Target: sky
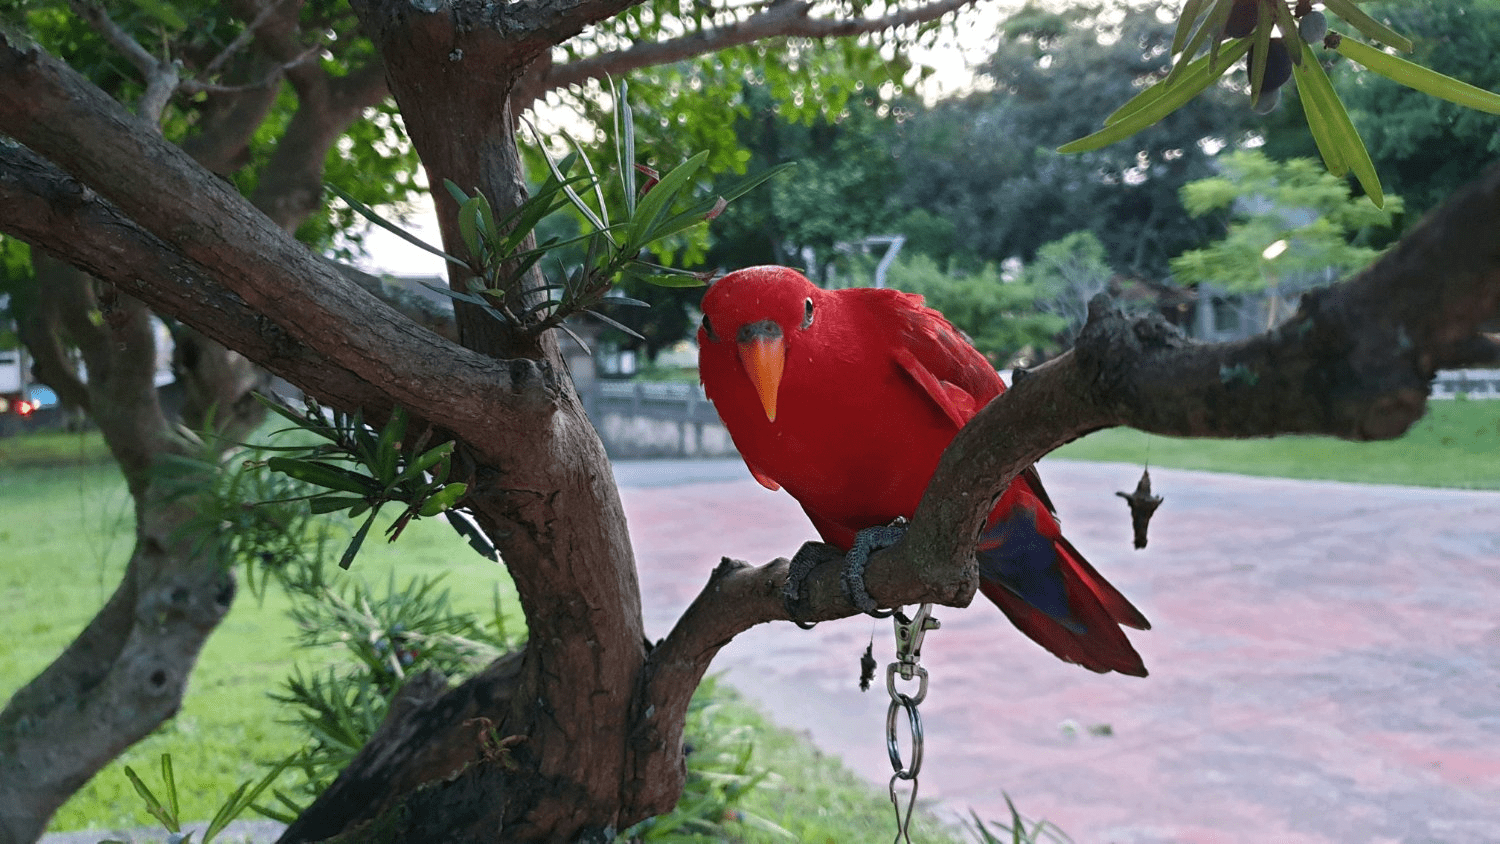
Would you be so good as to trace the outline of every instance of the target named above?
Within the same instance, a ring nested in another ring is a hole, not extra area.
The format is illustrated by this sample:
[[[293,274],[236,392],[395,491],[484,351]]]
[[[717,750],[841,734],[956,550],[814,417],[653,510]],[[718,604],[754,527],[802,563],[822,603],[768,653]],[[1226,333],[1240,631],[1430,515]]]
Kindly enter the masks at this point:
[[[932,46],[913,47],[909,54],[916,64],[934,67],[934,73],[924,83],[920,93],[929,101],[962,92],[973,84],[972,68],[987,57],[994,32],[1005,10],[1020,5],[1020,0],[979,0],[974,5],[959,13],[959,25],[946,33]],[[380,228],[374,228],[366,237],[368,256],[355,262],[360,268],[372,273],[404,276],[445,275],[444,261]],[[424,197],[414,208],[410,218],[403,227],[428,243],[440,246],[440,240],[430,201]]]

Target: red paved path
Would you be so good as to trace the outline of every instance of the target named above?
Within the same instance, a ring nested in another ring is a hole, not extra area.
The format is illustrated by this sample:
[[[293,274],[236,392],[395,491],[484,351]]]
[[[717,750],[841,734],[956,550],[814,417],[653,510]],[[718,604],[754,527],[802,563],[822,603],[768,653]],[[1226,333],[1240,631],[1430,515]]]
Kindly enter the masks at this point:
[[[1113,491],[1133,489],[1140,467],[1049,461],[1042,470],[1072,540],[1153,621],[1154,631],[1131,634],[1153,675],[1147,679],[1096,675],[1057,661],[1022,637],[982,596],[969,610],[938,609],[943,628],[928,635],[923,660],[933,678],[923,713],[928,737],[920,793],[960,812],[971,806],[986,818],[1004,818],[1003,788],[1026,814],[1055,821],[1081,844],[1235,843],[1492,844],[1500,841],[1500,494],[1289,481],[1153,469],[1156,490],[1168,499],[1153,522],[1150,549],[1132,551],[1126,509]],[[786,624],[761,626],[724,649],[714,667],[782,724],[809,733],[816,744],[883,786],[890,773],[884,737],[885,691],[857,692],[857,658],[873,631],[882,672],[892,653],[890,623],[851,618],[804,633]],[[660,637],[697,591],[721,554],[760,563],[790,553],[813,534],[795,503],[748,480],[623,490],[639,557],[649,636]],[[1109,737],[1088,732],[1093,725],[1109,725]]]

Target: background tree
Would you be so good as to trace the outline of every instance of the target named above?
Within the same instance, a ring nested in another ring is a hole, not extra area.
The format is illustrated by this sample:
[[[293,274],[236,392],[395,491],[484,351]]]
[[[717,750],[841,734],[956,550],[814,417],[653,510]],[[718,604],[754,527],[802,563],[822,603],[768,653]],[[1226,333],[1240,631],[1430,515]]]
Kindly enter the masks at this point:
[[[517,585],[530,633],[525,648],[451,691],[435,683],[409,685],[396,715],[283,839],[291,842],[348,835],[386,840],[594,841],[673,804],[682,789],[682,727],[689,698],[718,649],[753,624],[787,617],[779,594],[787,563],[755,568],[725,560],[668,637],[653,645],[643,638],[639,592],[622,510],[604,453],[566,376],[537,266],[484,303],[523,316],[496,321],[485,308],[459,302],[457,344],[403,318],[333,269],[141,118],[50,54],[8,39],[0,47],[0,131],[20,143],[0,145],[0,227],[221,340],[334,406],[360,409],[377,424],[407,407],[413,428],[453,442],[468,491],[463,503],[499,549]],[[1074,352],[1056,358],[988,407],[953,441],[903,542],[875,556],[867,582],[881,603],[967,603],[974,591],[972,546],[990,501],[1024,467],[1052,448],[1091,430],[1121,423],[1164,434],[1245,437],[1291,431],[1368,438],[1397,436],[1419,416],[1435,368],[1500,359],[1500,346],[1475,326],[1500,305],[1500,272],[1490,239],[1500,208],[1500,170],[1494,170],[1352,283],[1312,296],[1294,326],[1237,344],[1190,346],[1158,322],[1132,323],[1099,307]],[[430,178],[482,192],[501,220],[525,197],[510,96],[558,44],[633,7],[628,2],[420,4],[364,0],[354,7],[382,62],[407,130]],[[195,625],[193,584],[177,569],[150,590],[116,677],[150,686],[180,659],[173,624]],[[757,14],[834,34],[900,21],[814,15],[812,7],[792,2],[729,10],[684,44],[721,31],[744,32]],[[466,234],[455,196],[436,196],[445,251],[458,257],[449,281],[460,292],[476,274],[505,275]],[[5,767],[44,787],[55,751],[40,719],[4,735]],[[811,619],[848,616],[834,565],[824,565],[809,583]],[[106,306],[104,323],[124,345],[134,324]],[[141,530],[142,554],[161,558],[169,538]],[[41,821],[7,808],[4,818],[26,837]]]
[[[1124,275],[1163,277],[1168,259],[1211,234],[1208,228],[1184,210],[1177,193],[1183,184],[1212,174],[1212,152],[1238,142],[1259,120],[1239,98],[1217,88],[1128,140],[1080,155],[1058,155],[1056,147],[1094,130],[1099,120],[1160,75],[1168,65],[1173,26],[1165,6],[1132,7],[1128,13],[1111,6],[1073,7],[1059,13],[1030,5],[1002,23],[994,53],[978,71],[990,87],[928,108],[910,105],[894,150],[901,172],[900,204],[955,223],[954,252],[984,261],[1030,260],[1041,246],[1083,228],[1093,233],[1106,248],[1109,263]]]
[[[1020,280],[1006,280],[996,265],[987,263],[974,272],[943,271],[933,259],[924,254],[897,258],[888,274],[888,286],[923,295],[930,306],[939,310],[956,326],[965,332],[976,347],[998,368],[1008,367],[1023,349],[1049,346],[1064,326],[1063,320],[1039,310],[1036,302],[1043,292],[1036,286]]]
[[[1023,279],[1038,290],[1037,299],[1040,310],[1063,319],[1063,326],[1059,334],[1062,348],[1070,347],[1087,320],[1089,304],[1097,295],[1106,291],[1115,275],[1107,260],[1105,247],[1092,232],[1080,231],[1040,246],[1034,260],[1024,268]]]
[[[1387,195],[1384,210],[1361,197],[1352,197],[1345,181],[1328,173],[1320,163],[1308,158],[1277,162],[1256,150],[1242,150],[1222,156],[1223,174],[1189,183],[1182,190],[1184,204],[1193,215],[1217,217],[1226,221],[1224,237],[1202,248],[1187,251],[1170,262],[1177,281],[1186,284],[1213,284],[1235,293],[1269,289],[1271,297],[1266,319],[1273,325],[1282,311],[1282,293],[1276,288],[1290,282],[1292,295],[1318,283],[1329,283],[1345,272],[1370,263],[1379,252],[1359,241],[1382,240],[1381,230],[1390,229],[1402,210],[1401,197]]]

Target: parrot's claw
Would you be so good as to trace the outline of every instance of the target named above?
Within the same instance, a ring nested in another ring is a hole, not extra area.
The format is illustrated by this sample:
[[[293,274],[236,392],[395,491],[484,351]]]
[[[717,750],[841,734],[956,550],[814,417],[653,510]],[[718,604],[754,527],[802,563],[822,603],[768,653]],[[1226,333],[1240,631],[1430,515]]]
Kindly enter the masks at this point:
[[[842,583],[846,595],[854,606],[872,617],[881,618],[890,617],[892,610],[880,611],[877,604],[869,594],[864,577],[870,554],[892,546],[903,537],[907,529],[906,518],[899,517],[889,524],[862,529],[856,535],[855,542],[846,556],[842,577]]]
[[[800,604],[803,598],[802,587],[811,571],[820,564],[837,558],[841,555],[835,546],[821,542],[805,542],[791,560],[783,590],[783,599],[788,615],[793,622],[803,629],[812,629],[817,623],[801,620]]]

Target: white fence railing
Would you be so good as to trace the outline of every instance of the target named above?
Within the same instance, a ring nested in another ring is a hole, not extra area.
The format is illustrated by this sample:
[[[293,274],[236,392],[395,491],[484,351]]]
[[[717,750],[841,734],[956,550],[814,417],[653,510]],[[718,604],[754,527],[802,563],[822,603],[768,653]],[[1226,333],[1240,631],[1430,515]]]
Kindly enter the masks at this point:
[[[1434,381],[1430,395],[1434,399],[1452,399],[1461,394],[1471,399],[1500,399],[1500,369],[1463,369],[1440,371]]]
[[[597,381],[583,396],[588,412],[600,428],[610,452],[634,456],[675,454],[679,456],[704,455],[710,447],[705,437],[705,427],[719,429],[720,419],[699,384],[679,382],[614,381]],[[1500,399],[1500,369],[1466,369],[1441,371],[1432,384],[1431,399],[1450,400],[1463,395],[1470,399]],[[721,435],[723,449],[731,447]],[[1009,371],[1001,373],[1009,384]]]
[[[719,423],[719,418],[712,405],[706,398],[700,384],[685,382],[610,381],[605,380],[596,383],[590,412],[613,412],[676,422],[699,423]]]

